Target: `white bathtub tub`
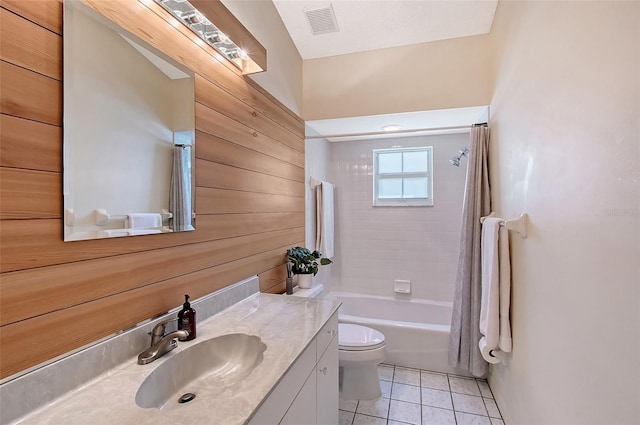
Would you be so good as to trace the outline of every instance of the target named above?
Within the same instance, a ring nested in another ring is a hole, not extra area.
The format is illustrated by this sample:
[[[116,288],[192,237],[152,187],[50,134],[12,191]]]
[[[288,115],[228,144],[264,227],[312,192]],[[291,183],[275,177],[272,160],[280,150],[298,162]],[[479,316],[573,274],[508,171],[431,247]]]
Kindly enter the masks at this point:
[[[448,343],[452,310],[452,303],[423,300],[403,301],[389,297],[373,296],[340,292],[332,292],[326,296],[342,301],[339,317],[340,323],[351,323],[364,325],[381,331],[385,336],[387,355],[384,363],[447,373],[465,374],[463,371],[450,367],[447,360]]]

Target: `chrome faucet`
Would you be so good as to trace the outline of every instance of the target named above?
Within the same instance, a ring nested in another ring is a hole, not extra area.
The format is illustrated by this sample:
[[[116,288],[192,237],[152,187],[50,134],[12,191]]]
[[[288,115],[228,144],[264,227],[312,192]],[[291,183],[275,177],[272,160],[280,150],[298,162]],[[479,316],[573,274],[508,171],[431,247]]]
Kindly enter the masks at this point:
[[[151,333],[151,346],[138,355],[138,364],[142,365],[150,363],[161,357],[168,352],[176,348],[178,344],[176,339],[184,339],[188,337],[189,333],[185,330],[178,330],[165,334],[166,325],[177,320],[176,318],[163,321],[155,325]]]

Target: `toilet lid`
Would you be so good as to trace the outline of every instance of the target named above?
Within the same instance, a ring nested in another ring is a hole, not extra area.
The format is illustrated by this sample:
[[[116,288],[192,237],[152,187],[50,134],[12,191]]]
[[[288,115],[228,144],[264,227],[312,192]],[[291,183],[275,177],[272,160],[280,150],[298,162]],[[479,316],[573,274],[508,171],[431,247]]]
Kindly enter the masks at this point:
[[[350,351],[355,351],[372,350],[384,346],[385,341],[384,336],[381,332],[371,328],[359,325],[351,324],[339,324],[339,349]]]

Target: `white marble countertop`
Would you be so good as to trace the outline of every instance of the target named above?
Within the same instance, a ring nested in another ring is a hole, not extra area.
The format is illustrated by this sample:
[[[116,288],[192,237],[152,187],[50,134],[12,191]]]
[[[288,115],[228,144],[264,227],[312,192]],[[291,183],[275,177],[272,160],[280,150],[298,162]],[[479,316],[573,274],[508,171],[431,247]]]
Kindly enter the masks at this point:
[[[104,374],[83,386],[61,397],[51,404],[39,409],[19,420],[19,424],[111,425],[115,424],[156,425],[206,424],[227,425],[246,423],[262,402],[339,306],[339,302],[330,300],[306,299],[257,293],[198,324],[198,337],[192,341],[179,343],[178,347],[161,358],[147,365],[137,365],[137,357]],[[152,371],[173,356],[193,345],[214,337],[233,333],[242,333],[258,336],[267,346],[263,360],[246,378],[212,398],[201,397],[185,404],[174,406],[170,409],[141,408],[136,405],[135,398],[139,386]]]

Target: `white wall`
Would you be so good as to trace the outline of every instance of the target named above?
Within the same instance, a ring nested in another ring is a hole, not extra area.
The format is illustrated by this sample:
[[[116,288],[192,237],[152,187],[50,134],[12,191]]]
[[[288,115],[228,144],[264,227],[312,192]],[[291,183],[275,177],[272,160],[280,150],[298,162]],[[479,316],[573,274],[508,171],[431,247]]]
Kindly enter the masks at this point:
[[[302,116],[302,60],[281,19],[272,1],[258,0],[223,0],[222,2],[233,14],[267,50],[267,71],[262,73],[254,74],[249,77],[255,81],[281,102],[298,115]]]
[[[527,211],[532,219],[527,240],[512,237],[513,284],[512,303],[513,353],[506,364],[492,367],[490,383],[507,424],[640,424],[640,28],[640,2],[500,2],[492,33],[496,50],[496,85],[491,106],[493,191],[498,212],[508,217]]]
[[[378,140],[331,143],[331,177],[337,187],[335,203],[336,213],[336,263],[331,266],[333,289],[375,295],[394,296],[393,287],[395,279],[410,280],[412,284],[412,298],[452,302],[457,264],[463,193],[467,163],[465,158],[459,168],[452,166],[448,160],[457,154],[460,147],[468,146],[469,134],[457,134],[394,138]],[[433,146],[434,207],[372,207],[372,185],[373,149],[414,146]]]

